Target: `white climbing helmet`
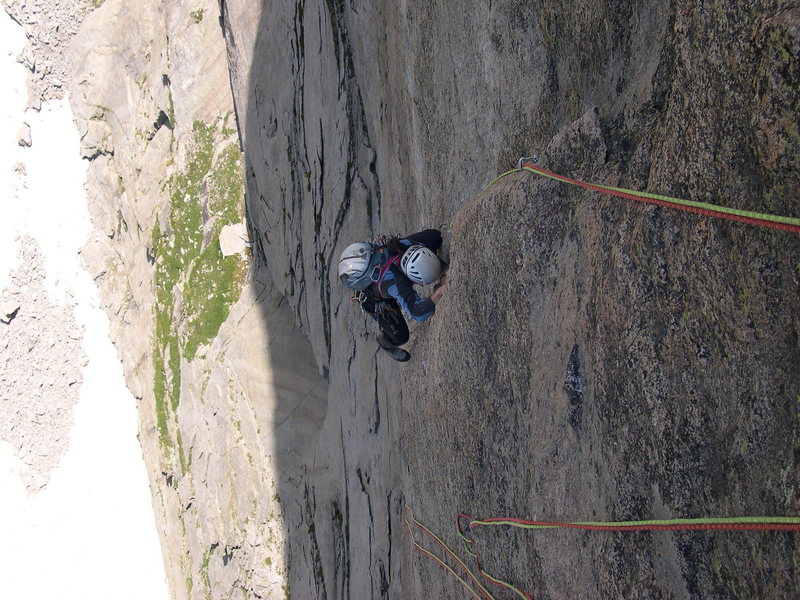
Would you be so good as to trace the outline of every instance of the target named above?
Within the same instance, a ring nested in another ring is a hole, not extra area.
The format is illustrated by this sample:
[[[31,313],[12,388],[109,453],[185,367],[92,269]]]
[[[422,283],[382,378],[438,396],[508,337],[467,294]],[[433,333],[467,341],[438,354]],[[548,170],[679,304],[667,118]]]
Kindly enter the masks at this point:
[[[339,278],[342,284],[349,289],[356,291],[363,290],[373,282],[373,271],[379,270],[382,259],[381,253],[377,252],[375,246],[367,242],[357,242],[348,246],[341,255],[339,262]]]
[[[428,248],[422,245],[415,245],[408,248],[401,258],[400,264],[401,268],[408,278],[414,282],[422,285],[433,283],[439,276],[441,269],[441,265],[437,256]]]

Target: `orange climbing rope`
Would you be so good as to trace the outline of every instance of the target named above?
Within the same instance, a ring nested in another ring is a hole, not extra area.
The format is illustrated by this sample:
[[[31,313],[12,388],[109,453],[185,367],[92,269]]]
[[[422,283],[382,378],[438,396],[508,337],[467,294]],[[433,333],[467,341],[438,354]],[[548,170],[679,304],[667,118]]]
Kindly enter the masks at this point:
[[[500,174],[492,183],[514,173],[525,171],[544,176],[559,181],[614,196],[636,201],[663,206],[711,217],[736,221],[748,224],[782,230],[796,233],[800,233],[800,218],[787,217],[730,208],[703,202],[689,201],[668,196],[590,183],[558,174],[538,166],[532,162],[521,159],[517,168]]]
[[[475,563],[475,574],[471,571],[455,552],[428,528],[415,518],[410,508],[406,507],[408,518],[405,523],[409,531],[415,549],[433,560],[449,572],[478,600],[495,600],[487,588],[480,583],[476,573],[493,585],[509,590],[523,600],[532,600],[531,596],[521,589],[488,573],[482,568],[479,556],[471,548],[476,542],[467,534],[467,530],[488,526],[508,526],[531,530],[538,529],[574,529],[596,531],[780,531],[800,531],[800,517],[767,517],[759,516],[648,520],[605,522],[590,521],[584,522],[545,521],[503,518],[474,519],[466,513],[457,513],[456,518],[456,529],[467,553]],[[434,541],[443,551],[473,583],[474,588],[452,567],[442,558],[425,549],[415,538],[412,526]]]

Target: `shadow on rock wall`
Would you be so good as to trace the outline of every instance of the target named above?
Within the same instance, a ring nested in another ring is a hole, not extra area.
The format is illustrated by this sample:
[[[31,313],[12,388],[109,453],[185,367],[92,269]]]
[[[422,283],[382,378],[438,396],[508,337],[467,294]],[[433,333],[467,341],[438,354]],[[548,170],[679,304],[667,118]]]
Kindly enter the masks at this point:
[[[311,598],[385,597],[399,568],[392,531],[398,531],[401,500],[392,479],[398,468],[386,384],[386,363],[381,364],[361,313],[351,305],[329,268],[350,238],[374,236],[381,219],[382,197],[372,131],[366,120],[362,93],[354,80],[352,42],[339,3],[269,2],[254,13],[249,3],[223,3],[223,25],[226,35],[246,166],[248,223],[255,262],[268,282],[269,300],[262,305],[272,367],[290,387],[295,373],[318,377],[321,397],[288,399],[276,388],[274,441],[280,476],[278,490],[288,535],[285,554],[292,597]],[[286,355],[284,343],[274,343],[276,317],[279,324],[296,323],[292,345],[305,347],[302,353]],[[325,419],[316,420],[319,398],[327,400]],[[301,435],[293,423],[306,420]],[[279,318],[272,308],[281,305]],[[307,400],[317,408],[307,411]]]

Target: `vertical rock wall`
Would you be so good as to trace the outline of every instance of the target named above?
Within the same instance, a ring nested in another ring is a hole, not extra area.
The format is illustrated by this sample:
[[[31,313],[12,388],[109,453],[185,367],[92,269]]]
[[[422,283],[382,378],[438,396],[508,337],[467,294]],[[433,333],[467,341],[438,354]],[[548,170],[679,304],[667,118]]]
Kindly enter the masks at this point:
[[[796,514],[796,363],[796,239],[758,231],[515,180],[469,203],[494,174],[537,150],[553,167],[586,179],[785,214],[796,214],[797,166],[793,114],[797,58],[796,11],[784,3],[706,5],[632,2],[576,7],[540,2],[445,3],[267,2],[258,8],[231,0],[220,3],[247,168],[248,210],[255,250],[310,338],[317,363],[330,380],[328,412],[314,464],[327,467],[326,479],[315,479],[314,530],[295,535],[315,578],[308,595],[323,597],[454,596],[461,588],[434,564],[412,558],[402,532],[402,504],[407,502],[454,545],[452,514],[463,509],[499,514],[621,518],[750,512]],[[670,538],[558,541],[495,540],[487,549],[519,584],[538,595],[685,597],[778,596],[795,583],[796,539],[782,534],[739,548],[691,535]],[[381,233],[414,231],[429,225],[443,228],[454,274],[439,316],[414,330],[413,362],[401,369],[376,355],[371,329],[337,286],[331,266],[346,244]],[[757,574],[732,576],[738,561],[754,560]],[[734,377],[757,347],[749,378]],[[755,404],[763,407],[737,427],[734,415],[751,413]],[[742,483],[756,475],[759,500]]]

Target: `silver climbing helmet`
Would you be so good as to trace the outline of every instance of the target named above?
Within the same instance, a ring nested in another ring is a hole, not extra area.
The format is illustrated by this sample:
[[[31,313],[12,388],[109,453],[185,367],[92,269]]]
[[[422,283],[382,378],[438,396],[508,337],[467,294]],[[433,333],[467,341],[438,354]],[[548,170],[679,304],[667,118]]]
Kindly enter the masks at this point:
[[[437,256],[428,248],[422,245],[413,245],[406,250],[401,259],[400,264],[402,270],[406,275],[410,279],[414,282],[422,285],[433,283],[439,276],[441,269],[441,264]]]
[[[338,273],[341,283],[350,290],[359,291],[363,290],[376,280],[379,274],[383,256],[375,245],[367,242],[357,242],[348,246],[340,256]]]

